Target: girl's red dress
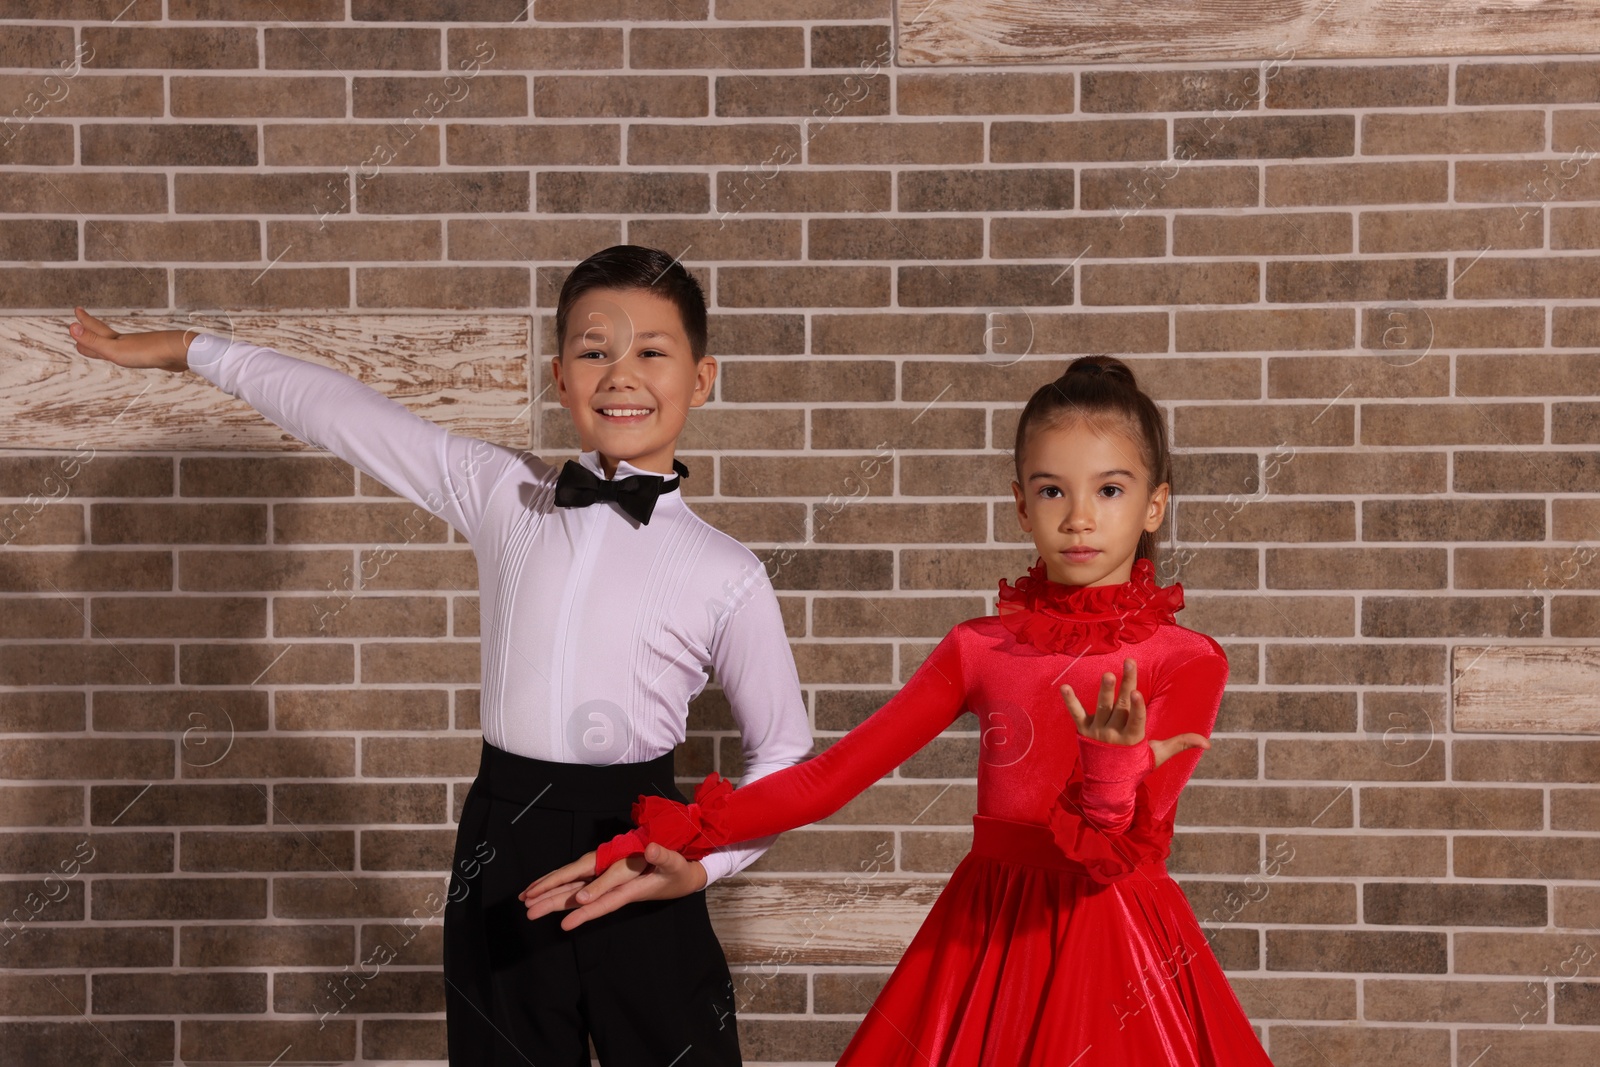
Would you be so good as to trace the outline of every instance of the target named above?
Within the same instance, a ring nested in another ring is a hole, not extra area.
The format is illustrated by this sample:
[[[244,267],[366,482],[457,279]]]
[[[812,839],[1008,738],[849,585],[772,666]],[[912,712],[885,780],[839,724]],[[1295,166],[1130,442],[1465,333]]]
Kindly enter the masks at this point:
[[[638,828],[600,847],[596,871],[654,840],[695,859],[716,847],[806,825],[833,813],[970,711],[981,734],[974,840],[838,1062],[859,1067],[912,1067],[1271,1066],[1183,894],[1165,868],[1177,798],[1203,752],[1190,748],[1154,769],[1148,740],[1189,732],[1210,735],[1229,670],[1217,642],[1172,620],[1184,603],[1181,585],[1158,587],[1150,560],[1138,559],[1127,583],[1072,587],[1048,580],[1040,562],[1013,585],[1000,582],[999,614],[963,621],[947,634],[896,696],[822,754],[738,789],[713,772],[688,804],[642,796],[633,811]],[[1104,672],[1122,678],[1124,657],[1133,657],[1147,706],[1146,740],[1130,747],[1082,739],[1057,687],[1066,683],[1092,714]]]

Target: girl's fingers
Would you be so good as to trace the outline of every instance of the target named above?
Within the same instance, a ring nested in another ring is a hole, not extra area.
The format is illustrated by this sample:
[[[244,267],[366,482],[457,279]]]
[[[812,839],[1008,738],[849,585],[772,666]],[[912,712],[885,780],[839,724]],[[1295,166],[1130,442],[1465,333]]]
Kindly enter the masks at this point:
[[[103,321],[93,316],[81,307],[75,307],[74,311],[79,321],[80,327],[86,332],[91,332],[98,336],[114,339],[119,336]]]
[[[1151,747],[1155,760],[1155,765],[1159,766],[1171,757],[1191,748],[1209,749],[1211,741],[1203,735],[1195,733],[1184,733],[1173,737],[1151,742]]]
[[[1135,744],[1144,738],[1147,710],[1142,694],[1135,689],[1132,696],[1126,724],[1125,735],[1129,739],[1128,743]]]
[[[1059,688],[1063,698],[1071,714],[1080,733],[1086,730],[1088,723],[1088,718],[1081,705],[1076,698],[1075,693],[1069,685],[1063,684]]]

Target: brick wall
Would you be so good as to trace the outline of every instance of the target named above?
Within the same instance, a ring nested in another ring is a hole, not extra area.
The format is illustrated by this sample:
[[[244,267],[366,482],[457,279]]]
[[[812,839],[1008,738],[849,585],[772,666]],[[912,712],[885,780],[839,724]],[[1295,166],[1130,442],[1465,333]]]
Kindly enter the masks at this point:
[[[724,362],[715,403],[694,413],[684,444],[695,510],[781,564],[775,577],[821,745],[874,710],[954,622],[990,611],[995,584],[1032,561],[1009,509],[1009,443],[1021,401],[1077,352],[1121,352],[1172,416],[1177,500],[1164,573],[1189,593],[1180,621],[1221,640],[1233,666],[1214,745],[1182,800],[1172,863],[1278,1065],[1591,1064],[1600,1038],[1600,726],[1593,713],[1600,360],[1600,61],[1581,57],[895,69],[889,4],[870,0],[541,1],[529,24],[518,3],[0,1],[0,326],[5,332],[0,505],[15,517],[0,554],[0,901],[12,919],[0,937],[0,1044],[16,1062],[439,1060],[444,1051],[436,901],[478,745],[475,571],[460,537],[433,520],[353,595],[329,637],[308,625],[311,601],[373,556],[408,509],[381,485],[326,457],[261,450],[39,450],[38,426],[98,429],[80,407],[41,402],[41,370],[94,375],[62,342],[74,303],[121,322],[120,311],[386,314],[531,315],[536,335],[572,262],[621,240],[679,252],[712,298],[712,348]],[[720,928],[743,981],[741,1032],[750,1062],[832,1062],[968,839],[978,741],[969,718],[823,825],[789,834],[745,878],[712,891]],[[732,724],[714,688],[694,706],[680,774],[740,771]],[[576,445],[535,364],[530,444],[552,458]],[[181,413],[158,406],[135,416],[152,434]],[[92,408],[105,426],[136,375]],[[822,907],[820,931],[788,922],[799,905]],[[181,417],[221,400],[200,382]],[[375,949],[399,952],[367,982]]]

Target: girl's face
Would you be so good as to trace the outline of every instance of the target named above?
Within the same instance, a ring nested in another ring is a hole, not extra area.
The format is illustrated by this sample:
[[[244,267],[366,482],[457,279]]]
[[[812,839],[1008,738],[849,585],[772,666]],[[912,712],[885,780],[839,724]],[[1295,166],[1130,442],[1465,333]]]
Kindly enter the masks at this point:
[[[1022,455],[1022,481],[1012,483],[1021,529],[1031,534],[1050,580],[1073,586],[1109,585],[1129,581],[1141,534],[1161,527],[1170,488],[1166,482],[1148,490],[1148,471],[1137,444],[1122,432],[1103,432],[1081,419],[1068,427],[1040,429],[1031,434]]]

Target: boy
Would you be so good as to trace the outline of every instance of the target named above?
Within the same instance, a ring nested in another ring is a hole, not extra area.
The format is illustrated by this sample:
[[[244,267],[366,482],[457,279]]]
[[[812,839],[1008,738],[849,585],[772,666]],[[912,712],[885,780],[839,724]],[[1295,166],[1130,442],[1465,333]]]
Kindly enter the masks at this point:
[[[680,1067],[740,1064],[730,972],[706,913],[704,886],[754,862],[772,838],[691,861],[660,851],[629,897],[644,902],[569,932],[554,913],[531,921],[517,894],[541,873],[570,861],[630,826],[630,805],[642,791],[683,799],[673,782],[673,747],[685,737],[687,706],[714,668],[741,730],[747,783],[803,758],[812,741],[775,594],[759,559],[687,509],[678,487],[687,470],[673,455],[689,409],[710,396],[717,361],[705,353],[706,311],[700,287],[678,262],[659,250],[620,244],[585,259],[567,278],[558,302],[552,377],[584,448],[560,473],[531,454],[449,433],[345,374],[265,348],[190,330],[119,336],[80,309],[71,331],[81,353],[126,365],[194,370],[298,437],[327,449],[463,531],[478,557],[483,628],[482,758],[461,814],[444,925],[448,1044],[451,1067],[588,1065],[588,1036],[606,1067]]]

